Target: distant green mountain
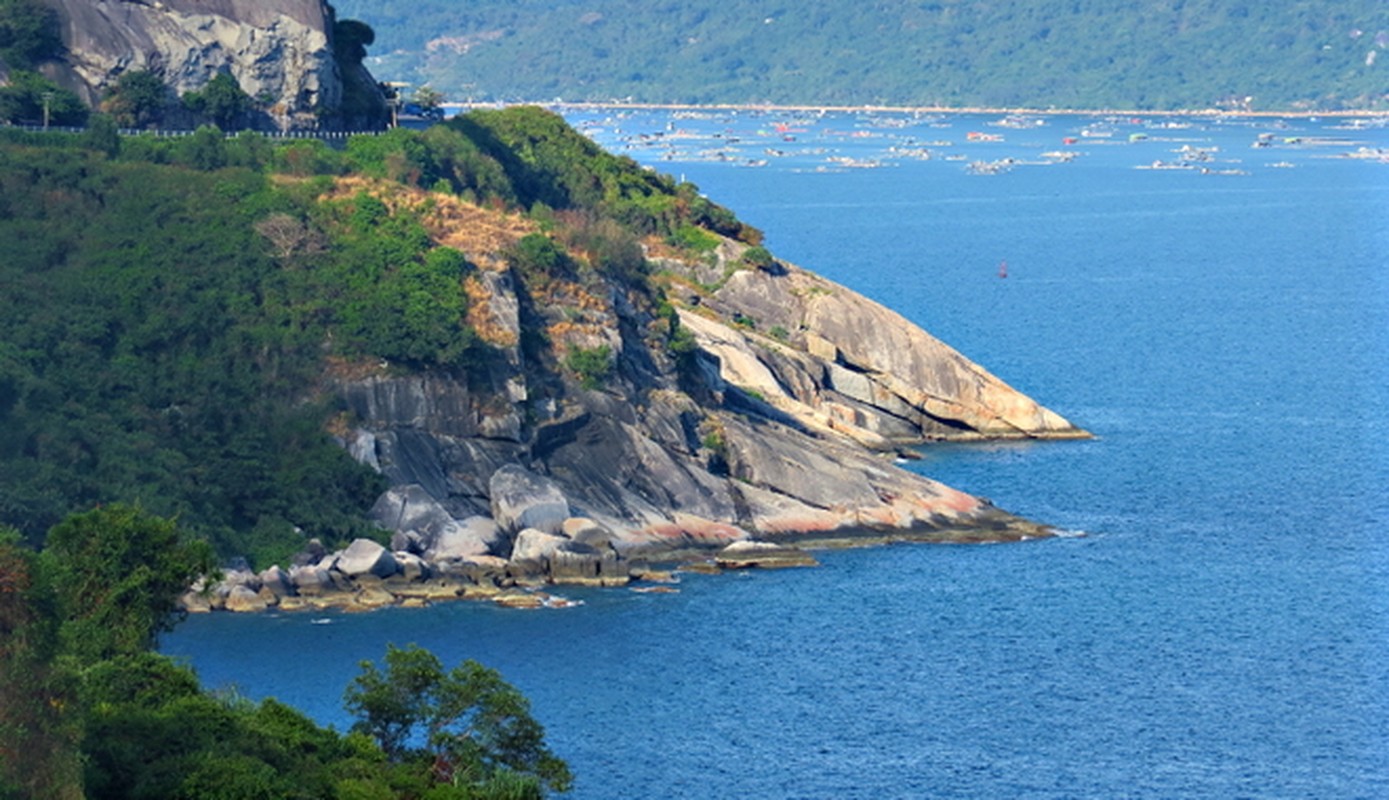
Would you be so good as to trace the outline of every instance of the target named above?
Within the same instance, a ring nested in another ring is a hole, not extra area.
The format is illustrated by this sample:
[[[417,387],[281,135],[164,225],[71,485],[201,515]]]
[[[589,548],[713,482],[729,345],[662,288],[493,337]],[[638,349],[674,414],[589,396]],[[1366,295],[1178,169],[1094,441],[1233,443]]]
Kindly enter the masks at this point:
[[[370,23],[378,35],[368,65],[379,79],[431,85],[451,99],[608,100],[703,103],[868,104],[1061,108],[1179,109],[1245,105],[1260,110],[1389,108],[1389,5],[1382,0],[1287,0],[1270,4],[1245,0],[927,0],[798,0],[746,0],[734,3],[709,0],[432,0],[335,0],[341,14]]]

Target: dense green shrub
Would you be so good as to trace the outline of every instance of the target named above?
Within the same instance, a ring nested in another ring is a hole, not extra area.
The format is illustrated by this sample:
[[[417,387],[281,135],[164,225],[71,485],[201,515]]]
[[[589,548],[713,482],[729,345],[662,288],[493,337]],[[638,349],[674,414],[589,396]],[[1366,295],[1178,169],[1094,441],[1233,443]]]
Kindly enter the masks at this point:
[[[123,127],[132,128],[152,127],[161,122],[172,92],[157,74],[148,70],[133,70],[121,73],[111,88],[106,102],[111,112]]]
[[[258,174],[241,170],[201,172],[149,164],[118,162],[79,149],[0,149],[0,239],[9,244],[0,265],[0,281],[9,288],[0,295],[0,522],[13,524],[33,540],[69,512],[119,500],[140,501],[156,513],[173,514],[230,553],[245,535],[271,524],[286,544],[302,541],[303,532],[334,541],[366,529],[361,515],[380,490],[379,477],[353,463],[321,428],[333,408],[303,401],[320,368],[324,321],[302,315],[304,282],[298,284],[273,261],[252,225],[258,216],[293,204]],[[138,150],[139,137],[122,141],[123,156]]]
[[[602,345],[592,348],[572,348],[565,359],[565,366],[577,376],[582,387],[589,390],[596,390],[602,387],[607,378],[611,375],[613,368],[613,359],[611,347],[607,345]]]
[[[0,60],[13,69],[29,70],[39,63],[59,56],[63,50],[59,27],[60,23],[56,12],[38,0],[0,0]]]
[[[182,99],[185,106],[190,110],[209,119],[222,130],[232,130],[239,126],[245,114],[251,110],[254,104],[251,97],[243,90],[235,78],[229,72],[219,72],[201,90],[185,94]]]
[[[616,221],[635,234],[669,236],[683,224],[698,225],[725,236],[753,243],[760,241],[761,233],[737,220],[732,213],[702,197],[692,183],[678,183],[670,177],[644,169],[632,159],[608,153],[570,127],[561,116],[537,107],[516,107],[499,110],[475,110],[446,124],[461,133],[505,169],[518,202],[527,208],[539,202],[555,210],[585,209]]]
[[[75,94],[61,88],[38,73],[17,70],[9,75],[9,85],[0,86],[0,121],[18,124],[37,124],[43,121],[46,107],[50,124],[60,126],[81,126],[88,117],[88,109]]]

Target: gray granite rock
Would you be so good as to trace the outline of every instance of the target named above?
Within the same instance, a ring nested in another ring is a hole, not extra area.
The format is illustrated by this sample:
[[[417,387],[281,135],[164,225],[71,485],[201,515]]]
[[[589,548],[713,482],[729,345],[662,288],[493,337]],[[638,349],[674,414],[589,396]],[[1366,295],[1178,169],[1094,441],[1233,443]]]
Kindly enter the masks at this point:
[[[551,565],[551,554],[568,540],[562,536],[552,534],[533,528],[527,528],[517,533],[512,552],[507,564],[507,571],[513,577],[520,579],[543,579],[549,574]]]
[[[503,532],[513,535],[529,527],[555,535],[561,530],[564,520],[571,516],[569,503],[559,485],[550,479],[536,474],[516,464],[509,464],[497,470],[489,481],[492,517]]]
[[[359,538],[355,540],[336,558],[332,570],[350,578],[354,578],[365,575],[371,575],[378,578],[387,578],[399,571],[399,566],[394,557],[384,546],[371,540]]]
[[[295,591],[290,574],[276,564],[259,573],[259,579],[262,589],[271,591],[276,597],[283,597],[293,595]]]
[[[258,593],[243,585],[235,585],[225,599],[224,606],[228,611],[246,613],[264,611],[268,607],[264,599]]]

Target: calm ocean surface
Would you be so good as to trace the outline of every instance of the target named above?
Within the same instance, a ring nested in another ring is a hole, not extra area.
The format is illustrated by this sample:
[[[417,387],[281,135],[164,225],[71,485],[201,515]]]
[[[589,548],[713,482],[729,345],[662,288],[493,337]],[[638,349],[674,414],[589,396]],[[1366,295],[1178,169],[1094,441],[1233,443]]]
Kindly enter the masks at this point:
[[[1007,546],[909,546],[824,553],[822,569],[685,577],[678,595],[641,595],[624,590],[562,591],[582,607],[529,613],[463,603],[360,615],[205,616],[190,619],[164,641],[166,652],[187,657],[210,686],[233,684],[251,698],[273,695],[343,729],[342,691],[362,659],[380,657],[387,642],[423,644],[451,664],[472,657],[497,668],[528,695],[556,750],[576,772],[575,798],[1200,797],[1389,798],[1389,164],[1341,157],[1361,146],[1389,147],[1389,129],[1342,130],[1327,122],[1199,123],[1175,130],[1116,124],[1110,137],[1080,137],[1102,119],[1057,117],[1030,129],[989,127],[992,118],[682,117],[648,112],[617,119],[573,113],[602,144],[689,179],[767,234],[773,252],[888,304],[1013,384],[1098,435],[1092,442],[930,447],[911,468],[1083,536]],[[1073,162],[968,174],[970,161],[1034,161],[1054,149],[1078,153]],[[1180,147],[1217,148],[1200,170],[1135,170],[1156,160],[1178,161]],[[967,143],[968,131],[1002,134],[1004,142]],[[1266,131],[1275,147],[1250,147]]]

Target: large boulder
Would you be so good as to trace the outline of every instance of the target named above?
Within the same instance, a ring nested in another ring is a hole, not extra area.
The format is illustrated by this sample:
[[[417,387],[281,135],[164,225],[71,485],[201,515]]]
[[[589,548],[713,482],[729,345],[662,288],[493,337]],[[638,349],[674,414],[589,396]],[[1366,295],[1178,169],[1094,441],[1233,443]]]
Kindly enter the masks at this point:
[[[568,541],[560,544],[549,553],[550,580],[557,584],[602,585],[625,585],[630,579],[625,562],[611,546],[604,544],[597,546],[575,541]]]
[[[233,586],[226,598],[224,607],[229,611],[246,613],[264,611],[268,607],[265,599],[256,592],[243,585]]]
[[[224,596],[232,588],[238,586],[245,586],[253,592],[258,591],[261,586],[260,578],[248,568],[230,568],[223,571],[222,579],[216,590]]]
[[[259,573],[258,577],[263,591],[268,591],[276,597],[281,598],[295,594],[293,583],[290,575],[277,564]]]
[[[613,531],[592,519],[585,517],[574,517],[565,520],[562,526],[562,534],[573,541],[596,547],[606,547],[610,545],[614,537]]]
[[[550,534],[560,534],[565,520],[570,517],[570,507],[564,493],[555,482],[515,464],[508,464],[495,471],[489,481],[489,494],[493,519],[504,533],[517,534],[528,527]]]
[[[307,566],[317,564],[327,555],[326,549],[318,538],[311,538],[306,542],[303,550],[292,558],[291,566]]]
[[[329,571],[322,567],[309,565],[292,567],[289,574],[290,581],[297,595],[317,596],[330,591],[334,588]]]
[[[488,517],[473,516],[460,521],[456,520],[441,529],[424,554],[427,561],[434,562],[462,559],[491,554],[501,541],[500,532],[497,523]]]
[[[335,58],[332,37],[332,10],[321,0],[163,0],[159,2],[93,2],[89,0],[45,0],[58,14],[65,56],[50,67],[58,81],[95,105],[123,72],[146,69],[156,71],[168,87],[171,99],[203,88],[217,73],[229,73],[249,96],[267,101],[264,109],[249,116],[253,126],[306,129],[344,125],[379,127],[385,122],[385,97],[363,66]],[[362,119],[345,119],[340,114],[349,92],[366,113]]]
[[[430,576],[429,564],[419,556],[408,552],[397,552],[392,554],[399,566],[399,571],[394,578],[398,580],[412,582],[421,580]]]
[[[512,577],[523,580],[531,580],[543,578],[550,573],[551,556],[560,546],[570,542],[566,538],[533,528],[526,528],[518,533],[507,566],[507,571]]]
[[[421,553],[429,560],[458,558],[489,553],[500,538],[497,527],[490,519],[475,515],[459,520],[422,485],[411,484],[393,488],[380,496],[371,511],[372,520],[397,533],[392,540],[392,549]]]
[[[507,576],[507,560],[497,556],[484,555],[452,560],[430,562],[430,570],[433,576],[474,585],[493,585]]]
[[[399,566],[392,553],[379,543],[366,539],[359,538],[353,541],[349,547],[338,556],[333,567],[335,571],[352,578],[368,575],[383,579],[391,576],[399,570]]]

